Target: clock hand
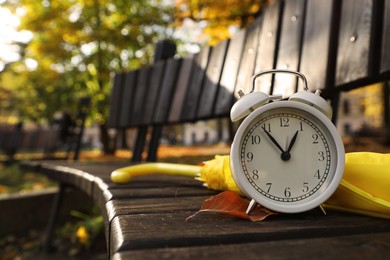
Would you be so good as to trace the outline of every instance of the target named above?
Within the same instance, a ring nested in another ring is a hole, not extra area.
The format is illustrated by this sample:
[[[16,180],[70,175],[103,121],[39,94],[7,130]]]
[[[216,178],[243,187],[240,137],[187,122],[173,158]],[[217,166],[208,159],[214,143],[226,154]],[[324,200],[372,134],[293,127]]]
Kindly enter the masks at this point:
[[[285,152],[283,148],[282,148],[274,138],[267,130],[263,128],[263,129],[266,134],[270,139],[283,154]]]
[[[287,150],[287,152],[290,152],[295,142],[297,137],[298,132],[297,130],[293,137],[291,141]]]
[[[297,130],[293,137],[290,143],[288,149],[287,147],[287,151],[282,152],[281,157],[282,160],[284,161],[288,161],[291,157],[291,156],[290,152],[295,142],[297,137],[298,132]]]

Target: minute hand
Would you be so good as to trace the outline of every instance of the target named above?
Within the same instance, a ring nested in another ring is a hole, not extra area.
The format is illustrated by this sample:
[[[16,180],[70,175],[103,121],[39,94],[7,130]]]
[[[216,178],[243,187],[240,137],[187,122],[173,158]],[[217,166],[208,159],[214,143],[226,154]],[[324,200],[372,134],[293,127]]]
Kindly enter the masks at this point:
[[[278,143],[270,133],[264,129],[262,130],[264,130],[266,134],[270,139],[282,153],[286,152],[284,150]]]

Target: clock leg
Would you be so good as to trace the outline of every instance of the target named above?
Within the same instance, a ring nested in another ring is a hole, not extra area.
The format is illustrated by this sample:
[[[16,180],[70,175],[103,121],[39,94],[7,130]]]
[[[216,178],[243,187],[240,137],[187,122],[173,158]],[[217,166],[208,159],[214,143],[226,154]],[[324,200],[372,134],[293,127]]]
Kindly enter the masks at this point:
[[[327,214],[325,208],[321,205],[318,206],[321,211],[323,214],[324,215],[326,216]]]
[[[246,211],[247,216],[248,215],[253,211],[257,204],[257,203],[253,198],[250,202]]]

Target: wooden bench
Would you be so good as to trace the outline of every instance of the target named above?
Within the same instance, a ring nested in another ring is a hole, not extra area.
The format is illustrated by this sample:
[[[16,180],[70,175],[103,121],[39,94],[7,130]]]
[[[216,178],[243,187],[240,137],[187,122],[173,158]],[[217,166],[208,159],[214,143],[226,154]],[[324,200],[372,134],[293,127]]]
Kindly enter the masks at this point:
[[[90,97],[83,97],[79,101],[76,115],[72,118],[70,117],[66,120],[63,118],[57,120],[53,120],[52,124],[48,126],[31,129],[24,129],[22,124],[12,125],[0,127],[0,150],[7,156],[6,161],[12,161],[15,159],[15,155],[22,152],[31,153],[42,153],[42,155],[37,158],[44,159],[65,159],[70,158],[77,160],[79,156],[81,145],[81,140],[83,133],[87,114],[89,110],[90,102]],[[65,156],[59,157],[55,155],[55,152],[62,150],[65,151]],[[73,153],[71,158],[71,153]]]
[[[153,128],[156,134],[164,126],[228,116],[238,89],[248,90],[250,77],[254,72],[272,68],[286,68],[300,71],[307,76],[310,90],[321,89],[336,110],[339,93],[371,83],[387,80],[390,74],[390,55],[387,46],[390,46],[390,1],[361,0],[353,1],[290,0],[280,2],[270,7],[250,26],[237,33],[232,39],[224,41],[213,47],[206,47],[191,58],[161,60],[152,66],[133,71],[117,74],[114,78],[109,126],[119,129],[137,128],[141,137],[136,141],[143,143],[147,128]],[[261,223],[254,223],[219,215],[205,214],[186,223],[186,218],[197,211],[205,199],[216,193],[203,187],[201,183],[189,178],[157,175],[140,177],[125,185],[113,184],[110,179],[110,173],[116,169],[131,164],[126,162],[100,162],[96,163],[76,162],[26,162],[25,166],[33,167],[62,184],[60,192],[53,206],[53,217],[60,204],[62,191],[69,186],[83,190],[95,200],[101,209],[104,219],[108,254],[112,259],[211,258],[291,258],[295,259],[348,257],[386,259],[390,254],[390,224],[388,220],[330,211],[327,217],[315,210],[299,214],[275,216]],[[282,93],[286,98],[300,88],[295,78],[286,78],[282,76],[270,76],[256,82],[257,89],[269,93]],[[142,147],[133,154],[133,161],[141,161],[143,144],[138,144]],[[149,161],[155,157],[156,144],[152,144],[149,155]],[[51,218],[48,235],[52,232],[54,218]],[[152,139],[158,140],[158,133]]]

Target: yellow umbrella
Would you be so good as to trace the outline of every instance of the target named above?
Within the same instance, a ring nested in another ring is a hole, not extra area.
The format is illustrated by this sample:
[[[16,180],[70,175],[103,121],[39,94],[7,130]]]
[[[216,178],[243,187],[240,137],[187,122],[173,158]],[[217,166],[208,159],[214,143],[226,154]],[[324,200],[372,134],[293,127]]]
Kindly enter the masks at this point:
[[[346,163],[343,178],[337,190],[325,204],[325,208],[390,219],[390,154],[385,154],[366,152],[346,153]],[[232,191],[242,195],[235,183],[230,170],[229,161],[229,156],[216,155],[215,159],[205,162],[200,166],[166,163],[147,163],[130,166],[118,169],[112,172],[111,177],[112,181],[116,183],[126,183],[136,176],[141,176],[149,174],[164,174],[179,175],[191,177],[203,182],[205,186],[211,189],[222,191]]]

